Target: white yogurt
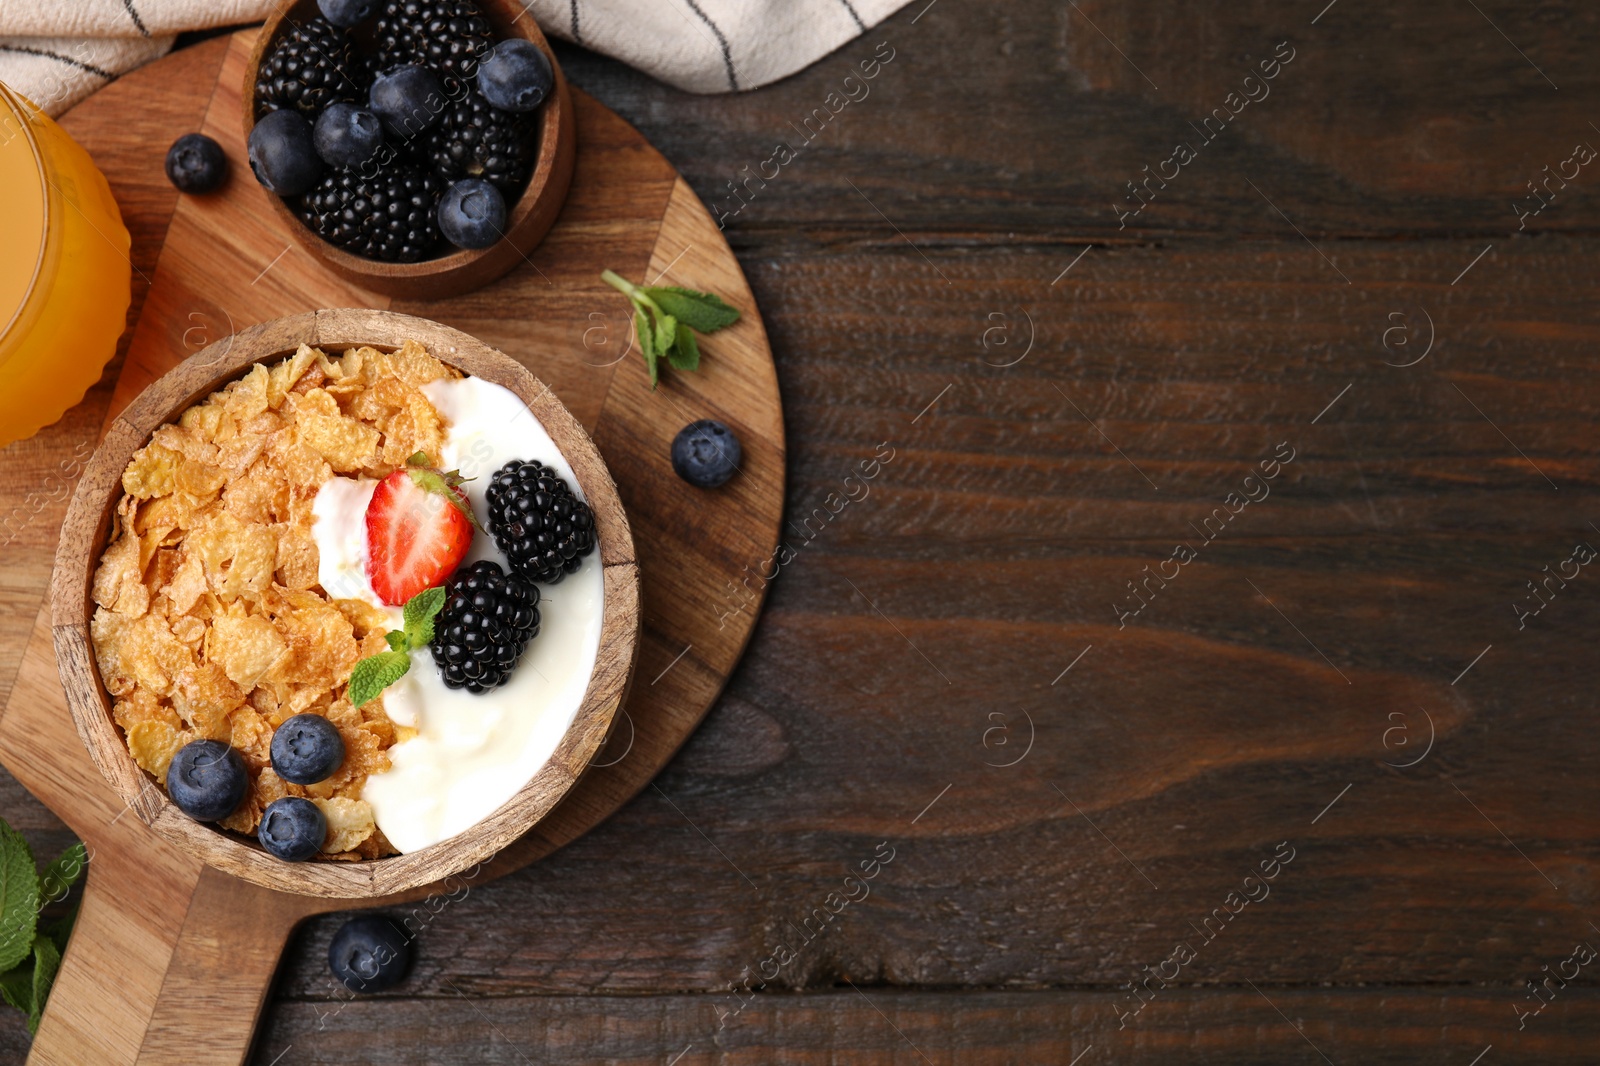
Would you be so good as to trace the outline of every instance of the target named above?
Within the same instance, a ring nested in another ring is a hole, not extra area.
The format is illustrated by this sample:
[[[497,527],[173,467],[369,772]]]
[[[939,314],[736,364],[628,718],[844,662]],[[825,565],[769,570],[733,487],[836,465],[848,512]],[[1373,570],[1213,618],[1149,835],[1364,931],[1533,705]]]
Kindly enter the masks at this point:
[[[540,586],[541,632],[523,653],[505,686],[480,695],[445,687],[428,648],[414,650],[410,671],[384,692],[384,707],[395,724],[415,728],[418,734],[389,748],[392,769],[369,777],[361,795],[373,808],[376,824],[400,852],[411,852],[464,831],[504,804],[547,762],[582,702],[597,655],[602,619],[602,572],[597,549],[578,571],[554,586]],[[537,459],[558,471],[581,497],[573,472],[543,427],[515,394],[493,383],[470,377],[432,382],[422,389],[450,426],[439,458],[444,468],[474,479],[464,486],[479,519],[487,517],[486,487],[494,472],[511,459]],[[368,582],[365,512],[377,482],[335,476],[322,486],[314,502],[313,536],[319,551],[319,581],[330,598],[360,598],[384,607]],[[476,533],[464,564],[489,558],[506,567],[506,559],[487,535]],[[387,607],[393,628],[401,627],[401,608]]]

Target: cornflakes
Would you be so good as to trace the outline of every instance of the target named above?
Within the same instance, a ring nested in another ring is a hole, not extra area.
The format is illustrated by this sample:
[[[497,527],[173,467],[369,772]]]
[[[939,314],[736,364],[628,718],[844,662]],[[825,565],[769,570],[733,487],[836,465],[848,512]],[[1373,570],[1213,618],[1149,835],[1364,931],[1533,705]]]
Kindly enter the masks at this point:
[[[266,805],[283,796],[312,796],[329,820],[322,858],[358,861],[394,853],[359,795],[368,775],[389,769],[388,748],[416,731],[392,724],[378,701],[356,710],[344,694],[357,659],[386,649],[387,614],[360,600],[330,600],[320,587],[312,508],[318,488],[337,472],[383,477],[417,450],[437,455],[447,428],[420,386],[455,374],[414,340],[391,353],[360,347],[334,357],[307,345],[273,366],[259,365],[156,430],[125,468],[114,532],[94,575],[91,638],[116,721],[137,764],[163,784],[173,755],[185,744],[200,738],[225,741],[241,752],[251,779],[245,801],[220,825],[241,833],[254,833]],[[307,787],[286,783],[271,769],[270,746],[274,729],[297,712],[324,714],[338,729],[347,749],[344,762],[330,778]]]

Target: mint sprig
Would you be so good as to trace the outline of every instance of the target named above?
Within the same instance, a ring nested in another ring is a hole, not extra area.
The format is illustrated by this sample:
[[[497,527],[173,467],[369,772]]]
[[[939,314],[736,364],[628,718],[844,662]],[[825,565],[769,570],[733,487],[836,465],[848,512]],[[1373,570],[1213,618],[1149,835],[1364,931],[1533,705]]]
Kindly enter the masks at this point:
[[[652,389],[658,384],[660,370],[659,361],[664,358],[675,370],[694,371],[699,368],[700,352],[696,335],[714,332],[737,322],[741,313],[714,294],[673,286],[636,286],[609,269],[600,275],[604,281],[628,297],[634,307],[635,333],[648,370]]]
[[[37,928],[42,907],[63,900],[88,863],[86,848],[81,842],[73,844],[40,873],[36,871],[34,857],[25,839],[0,819],[0,1000],[27,1014],[30,1033],[36,1031],[76,914],[76,908],[41,934]]]
[[[441,586],[427,589],[413,596],[403,607],[403,630],[389,630],[384,636],[391,649],[359,660],[353,668],[348,686],[348,695],[353,705],[358,708],[369,702],[409,671],[411,650],[426,646],[433,638],[435,617],[445,603],[445,589]]]

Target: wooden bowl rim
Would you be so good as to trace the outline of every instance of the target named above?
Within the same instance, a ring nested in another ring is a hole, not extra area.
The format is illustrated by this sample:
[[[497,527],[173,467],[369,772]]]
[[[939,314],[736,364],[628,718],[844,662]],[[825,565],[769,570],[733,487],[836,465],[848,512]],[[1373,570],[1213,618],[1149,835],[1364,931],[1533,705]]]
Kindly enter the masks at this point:
[[[347,278],[370,279],[375,289],[387,282],[425,281],[469,272],[484,259],[495,258],[507,244],[525,258],[544,233],[529,234],[522,231],[549,196],[564,199],[570,180],[570,154],[568,159],[569,174],[560,174],[563,144],[575,136],[570,91],[552,47],[532,17],[507,20],[505,0],[479,0],[480,7],[502,35],[515,35],[536,44],[547,56],[555,76],[552,92],[539,109],[538,145],[529,182],[515,203],[509,205],[507,226],[501,241],[485,249],[458,249],[434,258],[414,263],[393,263],[356,256],[322,239],[293,212],[279,195],[263,190],[274,212],[302,246]],[[258,69],[266,48],[276,39],[283,25],[304,5],[315,6],[314,0],[296,0],[263,21],[246,67],[242,98],[245,142],[255,126],[255,86]]]
[[[514,359],[456,329],[401,313],[364,309],[318,310],[262,323],[206,347],[152,383],[117,417],[83,470],[63,524],[51,586],[52,628],[63,684],[75,725],[99,770],[125,802],[157,832],[203,862],[265,888],[313,896],[359,899],[393,894],[436,882],[484,861],[533,827],[571,789],[604,743],[630,685],[638,650],[640,616],[639,587],[632,535],[613,480],[588,434],[550,389]],[[156,428],[253,366],[292,354],[301,343],[336,350],[363,345],[393,349],[408,339],[420,340],[443,363],[511,389],[521,397],[566,458],[595,515],[603,584],[603,615],[599,649],[583,702],[549,760],[506,803],[467,831],[418,851],[365,861],[282,862],[228,832],[186,817],[136,764],[111,716],[111,700],[98,671],[88,630],[93,611],[92,578],[107,539],[126,464]]]

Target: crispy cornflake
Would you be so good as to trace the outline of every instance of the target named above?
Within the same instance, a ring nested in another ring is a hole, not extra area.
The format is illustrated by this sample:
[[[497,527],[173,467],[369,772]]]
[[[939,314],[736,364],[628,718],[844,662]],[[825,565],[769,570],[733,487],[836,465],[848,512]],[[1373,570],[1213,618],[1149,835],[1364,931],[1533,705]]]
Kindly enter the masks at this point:
[[[287,589],[309,590],[318,584],[319,552],[309,531],[302,531],[297,527],[285,525],[278,531],[276,569],[276,582]]]
[[[146,614],[129,622],[119,635],[121,643],[114,663],[136,683],[162,696],[169,696],[172,686],[171,679],[194,662],[194,655],[190,648],[172,635],[164,619],[152,614]]]
[[[237,421],[243,422],[269,409],[269,373],[264,366],[257,364],[242,378],[226,387],[222,400],[225,411]]]
[[[313,449],[327,461],[335,472],[348,473],[359,471],[374,457],[381,437],[378,429],[341,413],[336,400],[324,389],[314,389],[289,400],[301,441]]]
[[[324,812],[328,825],[328,835],[323,846],[323,852],[334,853],[347,852],[369,838],[376,830],[372,809],[365,800],[336,797],[329,799],[315,799],[311,800]]]
[[[193,608],[195,603],[208,589],[203,562],[198,554],[188,552],[169,583],[162,591],[168,599],[172,610],[178,615],[187,615]]]
[[[94,600],[100,607],[131,617],[139,617],[148,609],[148,590],[143,586],[139,562],[141,543],[137,536],[125,535],[103,553],[100,566],[95,575],[92,591]]]
[[[138,765],[164,785],[168,767],[175,753],[193,737],[162,721],[146,720],[136,722],[125,730],[130,753]]]
[[[269,524],[282,521],[288,516],[290,489],[282,475],[270,470],[258,467],[247,474],[237,474],[230,478],[221,493],[225,510],[239,521],[248,524]],[[258,447],[264,446],[264,441],[257,437]]]
[[[241,609],[215,618],[206,646],[207,660],[219,662],[229,679],[246,690],[253,688],[288,650],[283,637],[267,618],[244,614]]]
[[[229,678],[219,663],[205,662],[182,671],[174,680],[172,707],[194,731],[197,735],[208,739],[227,740],[231,734],[229,713],[244,702],[243,689]]]
[[[122,482],[125,493],[137,499],[142,499],[171,494],[176,487],[177,467],[183,456],[157,444],[151,444],[135,453],[123,475]]]
[[[293,389],[307,370],[316,364],[319,352],[307,345],[302,344],[294,355],[276,366],[269,371],[268,392],[268,401],[271,408],[275,409],[281,406],[287,393]]]
[[[270,743],[274,728],[250,706],[244,704],[228,714],[230,744],[239,751],[250,768],[257,771],[270,764]]]
[[[312,505],[318,490],[335,472],[382,478],[417,450],[437,457],[448,427],[420,388],[428,382],[458,376],[413,340],[392,353],[361,347],[334,357],[307,345],[273,366],[260,365],[156,430],[124,470],[114,533],[95,571],[90,634],[114,716],[137,763],[162,783],[174,752],[199,737],[225,741],[241,752],[252,778],[245,802],[221,826],[243,833],[253,833],[267,804],[284,796],[312,796],[329,819],[324,859],[366,860],[395,852],[359,795],[368,776],[390,768],[388,749],[417,732],[393,726],[378,699],[357,710],[344,695],[351,669],[359,658],[386,650],[387,613],[361,600],[330,600],[320,587]],[[332,777],[307,788],[282,781],[269,765],[272,732],[295,713],[320,713],[336,725],[346,745],[345,761]]]

